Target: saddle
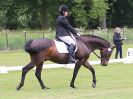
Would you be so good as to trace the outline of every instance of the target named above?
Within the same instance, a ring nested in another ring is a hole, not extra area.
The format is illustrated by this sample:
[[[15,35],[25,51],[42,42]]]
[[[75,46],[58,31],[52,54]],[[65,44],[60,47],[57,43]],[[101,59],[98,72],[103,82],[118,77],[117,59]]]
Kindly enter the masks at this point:
[[[60,40],[55,39],[54,41],[58,52],[61,53],[69,53],[68,48],[69,45],[68,45],[62,41]],[[78,51],[77,50],[77,45],[76,43],[76,47],[74,52]]]

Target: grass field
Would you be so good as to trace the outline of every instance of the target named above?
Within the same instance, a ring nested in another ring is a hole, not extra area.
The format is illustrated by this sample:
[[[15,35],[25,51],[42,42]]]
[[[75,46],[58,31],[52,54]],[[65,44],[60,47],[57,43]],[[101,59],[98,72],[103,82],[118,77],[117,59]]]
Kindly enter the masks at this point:
[[[25,85],[20,91],[16,91],[16,87],[19,83],[21,75],[21,71],[16,71],[10,72],[7,74],[0,74],[0,99],[113,99],[133,99],[133,76],[132,78],[133,72],[133,64],[114,63],[116,64],[110,64],[106,67],[103,67],[99,65],[94,65],[95,70],[96,72],[97,82],[97,86],[95,89],[91,87],[92,81],[91,72],[86,69],[82,67],[79,73],[75,83],[77,87],[77,89],[73,89],[69,87],[69,84],[72,77],[73,70],[61,68],[59,69],[51,69],[43,70],[42,75],[42,77],[46,85],[47,86],[51,88],[52,89],[46,90],[42,90],[34,74],[34,70],[30,71],[27,75],[25,83]],[[29,60],[29,55],[22,50],[16,50],[11,51],[0,51],[0,66],[12,66],[16,65],[18,66],[27,64]],[[132,47],[133,49],[133,44],[126,44],[124,45],[123,46],[123,55],[125,58],[126,54],[127,48]],[[98,60],[95,55],[92,54],[90,60]],[[111,58],[114,58],[115,50],[114,52]]]
[[[97,86],[95,89],[91,87],[92,81],[91,72],[86,69],[82,67],[80,71],[76,80],[75,85],[77,86],[76,90],[69,87],[69,84],[72,77],[73,70],[61,68],[57,69],[51,69],[43,70],[42,75],[42,77],[47,87],[48,87],[52,88],[48,90],[42,90],[34,74],[34,70],[30,71],[27,75],[25,83],[25,85],[20,91],[16,91],[16,87],[19,83],[21,75],[21,71],[16,71],[10,72],[7,74],[0,74],[0,99],[133,99],[133,76],[132,78],[133,72],[133,64],[114,63],[116,64],[110,64],[106,67],[103,67],[99,65],[94,65],[94,67],[96,72],[97,82]],[[10,50],[5,51],[0,51],[0,66],[21,66],[26,65],[29,61],[29,55],[22,50]],[[13,33],[9,34],[9,47],[15,49],[19,49],[23,48],[24,42],[24,35],[22,30],[22,34],[18,33],[14,33],[14,30]],[[126,57],[127,48],[133,48],[132,39],[132,33],[131,35],[132,29],[131,31],[127,30],[126,32],[129,32],[130,35],[127,35],[128,41],[124,42],[123,49],[123,57]],[[0,34],[0,48],[5,49],[6,49],[6,43],[5,34]],[[34,34],[33,32],[38,32],[36,31],[26,31],[30,34],[27,35],[28,39],[33,38],[39,38],[43,36],[41,32],[38,36],[38,34]],[[93,54],[92,54],[89,60],[100,60]],[[112,38],[112,34],[110,34],[111,36],[105,35],[108,39]],[[112,56],[110,58],[114,58],[115,51],[114,51]],[[130,44],[126,44],[124,43],[129,43],[130,41]],[[52,62],[48,62],[46,63],[50,63]],[[53,34],[52,37],[50,38],[53,38]],[[40,32],[39,30],[38,33]],[[28,35],[31,34],[33,35]]]
[[[123,64],[121,63],[117,64],[110,64],[106,67],[103,67],[99,65],[95,65],[94,67],[96,72],[97,81],[97,85],[96,89],[91,87],[92,81],[92,79],[90,71],[89,71],[83,67],[80,70],[77,78],[75,84],[77,86],[76,90],[69,87],[69,83],[71,79],[73,70],[60,68],[61,69],[53,69],[43,70],[42,75],[42,77],[47,87],[51,87],[50,88],[49,90],[42,90],[37,80],[34,75],[34,70],[30,71],[27,75],[25,83],[25,85],[20,91],[16,91],[15,87],[18,85],[20,79],[21,73],[21,71],[10,72],[7,74],[1,74],[0,77],[0,99],[133,99],[133,72],[133,64]]]

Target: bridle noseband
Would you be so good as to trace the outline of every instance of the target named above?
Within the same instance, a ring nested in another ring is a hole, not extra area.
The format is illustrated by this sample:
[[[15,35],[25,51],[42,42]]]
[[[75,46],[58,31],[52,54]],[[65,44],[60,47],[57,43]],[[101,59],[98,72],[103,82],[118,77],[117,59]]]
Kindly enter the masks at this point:
[[[109,59],[105,57],[106,56],[102,57],[98,55],[98,54],[93,51],[92,51],[97,57],[98,58],[102,60],[106,59],[107,60]],[[103,53],[109,52],[107,51]],[[111,50],[111,52],[112,52],[112,51]]]

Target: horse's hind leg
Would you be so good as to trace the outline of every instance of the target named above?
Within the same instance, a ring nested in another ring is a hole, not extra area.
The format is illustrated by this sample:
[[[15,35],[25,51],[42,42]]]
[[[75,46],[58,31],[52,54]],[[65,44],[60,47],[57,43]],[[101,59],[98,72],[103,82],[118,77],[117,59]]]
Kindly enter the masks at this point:
[[[35,74],[40,84],[42,89],[50,89],[48,88],[44,85],[44,84],[42,80],[41,75],[43,64],[44,63],[40,63],[40,64],[36,66],[36,70]]]
[[[82,65],[91,71],[92,73],[93,80],[92,87],[95,88],[96,86],[96,80],[95,71],[93,67],[86,61],[84,61],[86,62]]]
[[[23,66],[22,73],[21,80],[19,85],[18,85],[16,89],[18,90],[22,87],[23,87],[25,79],[25,77],[28,71],[35,67],[35,65],[34,64],[30,62],[29,64],[24,67]]]

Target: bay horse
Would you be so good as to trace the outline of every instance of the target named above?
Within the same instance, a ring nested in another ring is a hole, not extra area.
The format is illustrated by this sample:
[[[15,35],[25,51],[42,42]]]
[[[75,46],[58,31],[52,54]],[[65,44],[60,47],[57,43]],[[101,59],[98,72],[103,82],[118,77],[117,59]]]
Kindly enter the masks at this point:
[[[59,53],[56,48],[56,46],[54,40],[52,40],[45,38],[41,38],[43,39],[36,39],[27,41],[25,45],[25,51],[29,53],[31,60],[26,66],[22,68],[22,74],[20,83],[17,87],[16,89],[18,90],[22,88],[20,87],[23,87],[25,79],[25,77],[28,71],[32,69],[36,66],[36,70],[35,75],[37,78],[40,84],[42,89],[48,89],[43,82],[41,76],[42,68],[44,61],[50,60],[50,61],[61,64],[67,64],[68,56],[68,54],[66,53]],[[100,50],[100,54],[99,58],[101,59],[101,63],[99,63],[103,66],[107,66],[109,60],[114,48],[109,42],[102,38],[97,36],[91,35],[81,35],[83,36],[78,36],[76,37],[77,45],[77,50],[75,54],[75,58],[77,61],[75,64],[75,69],[74,67],[73,75],[72,79],[70,83],[70,87],[75,88],[76,88],[74,84],[77,74],[81,66],[82,65],[91,71],[93,80],[92,81],[92,87],[95,88],[96,86],[96,79],[95,72],[94,68],[90,65],[88,61],[87,61],[89,57],[91,52],[93,52],[98,56],[94,51],[95,50]]]

